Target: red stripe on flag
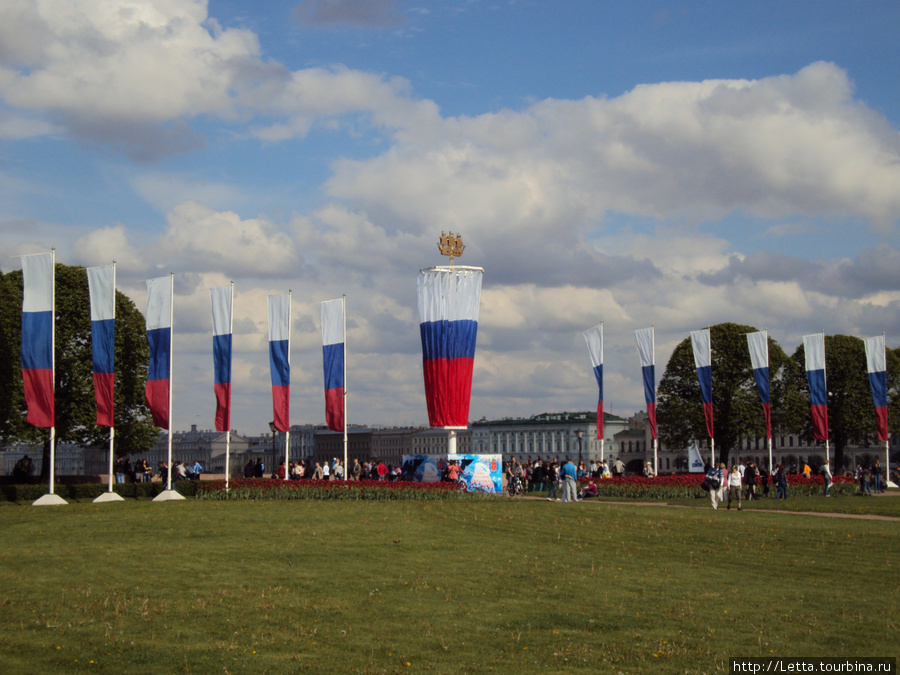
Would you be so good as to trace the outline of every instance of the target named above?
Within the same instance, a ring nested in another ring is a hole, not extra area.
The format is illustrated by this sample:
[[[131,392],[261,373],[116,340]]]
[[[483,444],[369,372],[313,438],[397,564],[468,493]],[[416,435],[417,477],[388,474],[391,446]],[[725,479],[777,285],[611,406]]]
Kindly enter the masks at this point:
[[[114,427],[114,396],[115,378],[114,373],[99,373],[95,372],[93,375],[97,411],[96,422],[98,426]]]
[[[27,407],[27,422],[37,427],[55,427],[54,381],[53,383],[53,369],[22,369],[24,392]]]
[[[273,401],[274,423],[276,430],[286,433],[289,429],[289,408],[290,390],[289,386],[282,386],[272,385]]]
[[[599,401],[597,408],[597,440],[603,439],[604,429],[603,406],[603,401]]]
[[[474,358],[465,358],[428,360],[423,362],[425,389],[430,425],[434,427],[449,426],[467,427],[469,410]]]
[[[216,399],[216,404],[215,423],[216,431],[225,432],[230,430],[231,382],[227,383],[214,383],[214,391]]]
[[[343,396],[344,392],[343,388],[334,388],[325,390],[326,412],[326,423],[328,428],[334,431],[342,432],[344,429],[344,413]]]
[[[824,441],[828,439],[828,430],[827,405],[812,405],[811,408],[813,431],[813,435],[814,439]]]
[[[145,391],[145,398],[150,409],[153,420],[154,426],[167,429],[169,425],[169,379],[159,379],[157,380],[148,380]]]

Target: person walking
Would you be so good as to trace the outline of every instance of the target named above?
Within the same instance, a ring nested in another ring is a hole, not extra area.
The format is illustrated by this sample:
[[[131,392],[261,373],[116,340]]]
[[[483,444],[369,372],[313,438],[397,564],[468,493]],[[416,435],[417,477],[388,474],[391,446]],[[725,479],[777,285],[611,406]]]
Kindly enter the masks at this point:
[[[577,496],[577,471],[573,462],[568,457],[560,472],[563,485],[563,502],[573,502],[578,501]]]
[[[757,482],[758,472],[755,464],[753,461],[749,461],[744,472],[744,483],[746,487],[746,493],[745,500],[750,501],[757,498],[755,491]]]
[[[776,499],[787,499],[787,482],[784,464],[780,464],[776,469],[775,475],[772,477],[777,490]]]
[[[719,503],[725,499],[725,488],[727,477],[724,463],[720,463],[719,468],[711,467],[705,476],[710,483],[710,496],[712,508],[717,511]]]
[[[742,478],[737,465],[732,465],[730,473],[728,475],[728,495],[727,510],[730,510],[732,501],[737,501],[737,510],[742,510],[741,495],[742,497]]]
[[[553,461],[547,470],[545,482],[548,484],[548,492],[547,501],[560,501],[558,494],[559,483],[558,476],[558,469],[556,461]]]

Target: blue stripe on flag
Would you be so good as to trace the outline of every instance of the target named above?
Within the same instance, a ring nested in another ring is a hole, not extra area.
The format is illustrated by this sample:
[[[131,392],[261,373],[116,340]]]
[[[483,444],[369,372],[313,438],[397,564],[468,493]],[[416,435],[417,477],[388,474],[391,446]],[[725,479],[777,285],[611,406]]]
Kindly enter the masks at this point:
[[[420,330],[423,349],[423,360],[428,361],[441,359],[474,358],[476,346],[477,330],[477,322],[472,320],[462,320],[456,321],[440,320],[420,323]]]
[[[656,403],[655,378],[655,365],[642,366],[642,374],[643,378],[646,403]]]
[[[21,364],[23,369],[34,369],[51,370],[53,366],[52,341],[52,311],[42,311],[40,312],[22,312]]]
[[[887,406],[887,374],[885,370],[880,372],[873,372],[868,374],[870,386],[872,391],[873,400],[876,408]]]
[[[323,345],[324,383],[324,390],[337,389],[343,389],[344,385],[344,344],[342,343]]]
[[[702,403],[707,404],[712,403],[712,391],[711,366],[704,366],[697,369],[698,378],[701,391],[701,399]]]
[[[214,378],[214,384],[226,384],[231,382],[232,352],[232,334],[213,335]]]
[[[599,364],[593,368],[598,385],[599,389],[599,402],[603,402],[603,364]]]
[[[288,340],[269,341],[270,365],[272,387],[287,387],[290,383],[290,365],[288,361]]]
[[[150,353],[148,381],[162,380],[166,380],[170,379],[170,360],[171,328],[166,327],[162,328],[152,329],[147,331],[147,337]]]
[[[810,393],[810,397],[811,405],[827,405],[827,393],[825,383],[825,369],[819,370],[810,370],[806,372]]]
[[[94,373],[114,373],[114,345],[115,319],[106,319],[91,322],[92,341],[92,364]]]
[[[753,373],[757,388],[762,404],[766,404],[770,403],[769,374],[768,366],[764,368],[758,368],[753,370]]]

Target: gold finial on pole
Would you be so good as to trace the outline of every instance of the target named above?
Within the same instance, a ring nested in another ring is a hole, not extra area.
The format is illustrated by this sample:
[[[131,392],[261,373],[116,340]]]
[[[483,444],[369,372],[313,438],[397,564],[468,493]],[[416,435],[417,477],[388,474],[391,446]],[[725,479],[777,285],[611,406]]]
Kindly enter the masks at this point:
[[[459,233],[454,234],[452,231],[446,235],[442,229],[442,234],[439,240],[438,245],[441,254],[450,257],[450,265],[453,266],[453,261],[454,257],[460,257],[465,250],[465,246]]]

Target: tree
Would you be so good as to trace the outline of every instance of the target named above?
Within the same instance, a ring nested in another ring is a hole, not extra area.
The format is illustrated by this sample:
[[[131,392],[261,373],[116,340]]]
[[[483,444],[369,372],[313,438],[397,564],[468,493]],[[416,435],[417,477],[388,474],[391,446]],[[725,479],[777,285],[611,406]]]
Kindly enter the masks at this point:
[[[732,450],[738,448],[741,438],[765,435],[765,423],[753,375],[746,335],[758,330],[750,326],[725,323],[710,327],[712,351],[712,384],[716,457],[726,463]],[[677,345],[668,363],[658,388],[658,416],[660,437],[663,444],[670,448],[685,448],[693,441],[708,438],[691,343],[688,337]],[[774,411],[786,397],[786,373],[793,365],[778,343],[769,338],[770,399]]]
[[[97,427],[92,368],[90,306],[87,276],[84,268],[55,264],[56,282],[55,416],[57,441],[91,445],[102,445],[108,442],[108,427]],[[150,417],[144,398],[149,352],[146,340],[144,318],[126,295],[116,292],[115,379],[115,449],[117,456],[148,450],[158,435]],[[21,270],[0,275],[0,413],[0,437],[4,440],[36,441],[45,439],[44,474],[49,470],[49,436],[46,431],[27,424],[21,370],[21,319],[23,284]]]
[[[825,362],[827,393],[829,437],[834,449],[834,466],[839,470],[844,468],[844,450],[849,444],[866,445],[877,442],[874,404],[868,379],[864,341],[857,337],[844,335],[825,336]],[[795,363],[793,388],[801,395],[802,422],[793,428],[802,429],[803,438],[812,442],[812,424],[809,409],[809,389],[805,374],[805,350],[801,343],[791,358]],[[900,387],[900,360],[896,350],[886,349],[889,409],[900,413],[900,397],[897,392]],[[892,428],[897,429],[897,413],[891,416]],[[800,416],[794,411],[793,418]]]

